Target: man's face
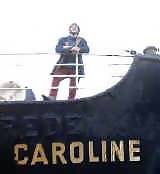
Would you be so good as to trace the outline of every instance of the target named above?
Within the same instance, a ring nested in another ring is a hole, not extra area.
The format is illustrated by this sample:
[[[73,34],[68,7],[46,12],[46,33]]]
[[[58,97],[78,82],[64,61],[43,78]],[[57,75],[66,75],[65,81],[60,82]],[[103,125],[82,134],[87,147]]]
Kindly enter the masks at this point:
[[[77,38],[78,37],[78,33],[74,32],[70,32],[70,34],[72,37]]]
[[[79,29],[77,25],[71,25],[69,29],[70,35],[75,38],[77,38],[77,37],[79,33]]]

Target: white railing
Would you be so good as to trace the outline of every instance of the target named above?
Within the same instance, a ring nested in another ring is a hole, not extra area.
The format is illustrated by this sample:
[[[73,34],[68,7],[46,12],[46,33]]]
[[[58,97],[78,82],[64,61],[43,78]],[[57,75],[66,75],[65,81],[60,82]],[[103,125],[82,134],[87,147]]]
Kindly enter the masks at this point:
[[[126,56],[122,58],[119,56],[113,56],[109,57],[93,55],[94,54],[88,55],[84,55],[83,58],[84,63],[85,75],[78,75],[78,67],[84,64],[78,64],[78,59],[76,59],[76,64],[57,64],[57,66],[61,66],[61,65],[65,66],[72,65],[76,66],[76,73],[72,75],[50,75],[52,68],[56,65],[56,61],[59,59],[59,55],[55,56],[47,54],[36,54],[29,54],[9,55],[8,56],[4,55],[0,55],[0,59],[1,63],[0,68],[0,83],[2,84],[7,81],[14,81],[20,84],[20,88],[5,88],[0,86],[0,96],[5,93],[7,97],[7,92],[11,95],[11,91],[15,93],[15,90],[20,91],[23,95],[17,99],[13,97],[8,97],[6,100],[24,100],[25,93],[28,89],[32,89],[35,94],[37,100],[42,100],[41,94],[45,94],[47,97],[51,88],[55,89],[56,87],[51,87],[51,82],[53,77],[76,77],[76,86],[69,86],[67,79],[62,82],[59,87],[58,97],[57,99],[61,100],[67,99],[68,92],[68,88],[77,88],[77,98],[81,98],[91,96],[101,92],[114,85],[126,74],[134,58]],[[78,81],[78,77],[83,77],[79,83]],[[29,86],[26,90],[25,86]],[[2,96],[3,99],[1,101],[5,100]]]

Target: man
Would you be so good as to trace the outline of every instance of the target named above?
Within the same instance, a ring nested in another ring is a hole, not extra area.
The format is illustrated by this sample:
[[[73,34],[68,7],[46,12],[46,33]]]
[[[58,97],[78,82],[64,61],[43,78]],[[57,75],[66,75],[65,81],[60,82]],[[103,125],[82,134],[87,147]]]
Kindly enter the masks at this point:
[[[89,48],[85,39],[81,37],[78,36],[80,31],[80,27],[75,23],[72,23],[69,27],[69,36],[60,38],[57,45],[56,46],[56,53],[60,53],[60,58],[57,63],[58,65],[55,66],[51,74],[53,75],[52,85],[52,89],[50,90],[49,97],[50,100],[56,100],[57,95],[58,91],[58,87],[60,82],[65,79],[68,78],[70,79],[70,84],[68,100],[72,100],[75,99],[76,93],[77,83],[81,77],[77,77],[77,75],[84,75],[84,68],[82,58],[82,53],[87,53],[89,52]],[[46,99],[45,96],[41,96],[45,99]],[[77,67],[78,64],[82,64],[78,66]],[[60,76],[58,78],[58,75],[62,75]],[[77,58],[77,63],[76,61]]]

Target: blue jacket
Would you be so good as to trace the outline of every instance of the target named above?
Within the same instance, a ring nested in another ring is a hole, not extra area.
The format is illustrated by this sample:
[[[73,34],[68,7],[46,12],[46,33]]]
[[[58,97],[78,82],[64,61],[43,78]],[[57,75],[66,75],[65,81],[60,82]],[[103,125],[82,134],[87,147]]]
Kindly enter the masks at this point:
[[[70,48],[68,49],[64,49],[63,46],[69,46],[73,47],[76,46],[76,38],[75,38],[71,36],[67,36],[67,37],[60,38],[57,45],[56,46],[56,53],[60,53],[61,55],[60,54],[60,58],[57,63],[58,64],[72,64],[76,63],[76,55],[71,53]],[[89,53],[89,48],[85,39],[80,37],[77,38],[81,40],[80,41],[78,45],[77,45],[80,49],[78,56],[78,62],[79,64],[83,64],[82,55],[82,53]],[[84,75],[84,66],[79,66],[78,71],[79,75]],[[69,66],[63,66],[67,68],[73,69],[74,72],[75,70],[75,66],[67,65]],[[59,66],[55,66],[51,74],[55,74],[54,73]]]

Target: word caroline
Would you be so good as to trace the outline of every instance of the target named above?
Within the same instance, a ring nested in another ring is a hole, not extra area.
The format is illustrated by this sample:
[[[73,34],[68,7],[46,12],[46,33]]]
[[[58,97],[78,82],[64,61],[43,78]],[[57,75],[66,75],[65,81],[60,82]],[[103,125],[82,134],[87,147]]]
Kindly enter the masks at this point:
[[[34,147],[26,144],[18,144],[14,145],[14,160],[16,161],[17,165],[57,165],[78,164],[85,163],[102,163],[125,162],[139,161],[141,160],[140,155],[140,140],[135,139],[131,140],[124,140],[126,141],[121,140],[117,141],[113,140],[102,140],[98,142],[92,141],[91,140],[86,142],[76,141],[65,144],[61,142],[54,142],[50,143],[47,147],[41,143],[37,144],[36,143]]]

